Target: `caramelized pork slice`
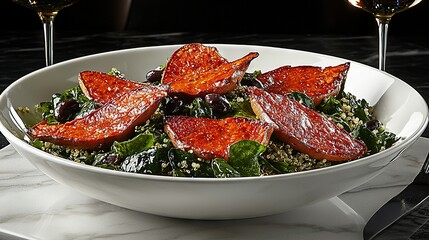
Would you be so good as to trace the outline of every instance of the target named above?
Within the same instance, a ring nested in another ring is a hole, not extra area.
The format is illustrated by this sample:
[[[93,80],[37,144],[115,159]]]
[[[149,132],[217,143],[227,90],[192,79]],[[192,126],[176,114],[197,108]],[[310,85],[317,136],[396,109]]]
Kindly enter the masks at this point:
[[[186,116],[166,116],[164,124],[165,131],[169,136],[175,148],[187,151],[191,151],[200,158],[209,160],[215,158],[221,158],[227,160],[228,156],[229,148],[232,144],[241,140],[253,140],[265,145],[267,145],[274,128],[274,126],[268,123],[257,120],[253,120],[245,118],[231,117],[220,120],[205,118],[198,118]]]
[[[241,80],[253,59],[260,55],[256,52],[252,52],[237,60],[230,62],[220,55],[215,47],[208,47],[198,43],[192,43],[183,46],[174,52],[168,62],[164,70],[162,81],[163,84],[170,85],[173,93],[182,93],[194,96],[202,96],[211,93],[223,94],[234,89]]]
[[[28,134],[33,138],[54,143],[55,144],[67,146],[73,148],[86,149],[91,150],[108,148],[114,141],[122,141],[128,139],[133,133],[135,126],[142,124],[155,112],[163,98],[167,95],[168,86],[157,86],[147,85],[123,94],[82,118],[77,118],[63,124],[49,125],[44,121],[37,124],[28,130]]]
[[[117,77],[106,73],[95,71],[84,71],[79,74],[79,84],[84,94],[95,102],[101,105],[105,104],[111,100],[126,92],[140,88],[144,85],[144,83],[123,79]]]
[[[260,119],[270,123],[274,123],[276,127],[273,133],[282,141],[290,145],[294,149],[306,154],[315,159],[333,161],[342,161],[355,159],[363,155],[367,150],[366,145],[359,140],[353,137],[346,131],[339,127],[325,116],[315,111],[284,95],[280,94],[270,93],[261,89],[250,87],[252,88],[246,88],[246,92],[249,97],[251,104],[253,110]]]
[[[324,68],[313,66],[283,66],[273,70],[264,73],[257,76],[257,78],[262,84],[264,89],[269,92],[280,94],[287,94],[293,92],[299,92],[304,93],[311,98],[316,106],[326,97],[338,95],[345,80],[350,66],[349,62],[335,66],[329,66]]]

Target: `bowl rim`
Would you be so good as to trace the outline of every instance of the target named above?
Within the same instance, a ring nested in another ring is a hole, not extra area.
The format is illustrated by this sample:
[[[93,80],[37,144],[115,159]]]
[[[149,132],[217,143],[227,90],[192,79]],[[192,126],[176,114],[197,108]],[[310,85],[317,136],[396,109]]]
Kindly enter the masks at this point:
[[[1,120],[0,123],[0,131],[13,146],[17,145],[29,152],[51,162],[67,167],[86,170],[93,173],[113,175],[117,177],[132,178],[156,181],[165,181],[197,183],[205,182],[218,183],[248,181],[264,181],[288,178],[298,178],[310,175],[316,175],[339,171],[345,168],[366,164],[371,159],[371,163],[383,157],[386,153],[393,152],[397,152],[395,157],[391,161],[395,159],[421,136],[429,122],[428,113],[428,105],[421,95],[414,88],[404,81],[386,72],[381,71],[373,67],[351,60],[335,56],[308,51],[277,47],[258,45],[235,44],[203,43],[208,46],[221,47],[234,47],[261,48],[277,50],[284,50],[304,54],[309,54],[328,59],[343,61],[356,65],[377,71],[396,81],[406,84],[409,88],[415,91],[425,106],[426,114],[417,131],[413,132],[406,140],[400,139],[397,145],[396,143],[388,149],[369,156],[331,166],[297,172],[277,174],[273,175],[229,178],[184,177],[178,177],[127,172],[103,168],[76,162],[60,157],[53,155],[28,144],[26,141],[16,136],[6,128]],[[152,49],[175,48],[183,46],[185,44],[172,44],[168,45],[152,46],[130,48],[96,53],[67,60],[34,71],[19,78],[8,86],[0,95],[0,102],[3,102],[6,97],[7,100],[7,93],[17,85],[19,85],[27,79],[42,72],[65,65],[72,64],[79,61],[92,58],[137,51],[144,51]]]

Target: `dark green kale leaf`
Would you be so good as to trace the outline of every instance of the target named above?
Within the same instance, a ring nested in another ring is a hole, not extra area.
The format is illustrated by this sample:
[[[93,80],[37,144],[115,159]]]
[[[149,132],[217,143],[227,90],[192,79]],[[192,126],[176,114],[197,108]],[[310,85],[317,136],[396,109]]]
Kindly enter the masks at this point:
[[[132,155],[136,153],[144,151],[154,146],[155,141],[154,136],[151,134],[138,134],[138,135],[131,139],[125,141],[119,142],[115,141],[112,145],[111,148],[111,152],[118,154],[119,156],[123,158],[127,156]]]
[[[192,101],[190,109],[190,116],[196,117],[199,118],[214,118],[214,115],[212,110],[202,98],[197,97]]]
[[[244,117],[254,119],[256,119],[256,114],[254,113],[249,100],[245,92],[243,87],[240,87],[230,92],[225,95],[225,96],[230,103],[232,108],[232,111],[227,115],[229,116]]]
[[[395,142],[399,141],[400,138],[395,134],[391,132],[386,131],[382,131],[377,134],[379,141],[383,144],[385,148],[390,148]]]
[[[362,120],[363,123],[365,123],[370,120],[370,118],[367,113],[367,112],[370,107],[368,102],[364,99],[357,99],[356,96],[349,94],[347,95],[351,96],[347,99],[349,99],[349,104],[351,107],[353,114],[361,120]]]
[[[322,112],[327,115],[333,115],[337,113],[341,113],[342,111],[342,105],[341,101],[334,97],[329,97],[323,101],[322,102],[319,106],[319,111]]]
[[[265,146],[255,141],[251,140],[242,140],[235,143],[230,146],[228,161],[231,166],[238,172],[239,172],[241,176],[261,176],[261,171],[259,161],[258,161],[261,154],[266,150]]]
[[[292,166],[287,162],[283,162],[269,161],[264,158],[261,157],[260,160],[261,164],[266,168],[276,173],[288,173],[293,172],[296,167]]]
[[[163,174],[163,170],[162,166],[168,164],[167,149],[163,148],[156,149],[152,148],[147,150],[140,152],[134,154],[126,157],[124,161],[122,162],[120,167],[122,171],[139,173],[148,174],[161,175]]]
[[[364,125],[360,125],[351,132],[352,136],[364,142],[368,149],[367,155],[371,155],[381,151],[390,147],[400,139],[395,134],[391,132],[385,131],[383,127],[377,129],[372,131]]]
[[[87,116],[90,113],[96,109],[99,108],[99,105],[92,101],[88,101],[80,104],[81,108],[81,109],[76,115],[74,118],[79,118]]]
[[[315,109],[314,101],[305,94],[300,92],[293,92],[286,95],[288,96],[288,97],[297,101],[306,107],[311,109]]]
[[[232,113],[234,113],[231,115],[238,117],[244,117],[254,119],[256,119],[256,116],[251,107],[251,105],[248,99],[243,98],[243,100],[241,101],[237,101],[231,102],[231,105],[233,109]]]
[[[257,79],[257,76],[261,74],[261,71],[259,70],[257,70],[252,73],[245,73],[243,77],[240,82],[240,85],[243,86],[254,86],[259,88],[263,88],[263,84]]]
[[[367,147],[368,150],[367,155],[371,155],[372,154],[380,151],[380,145],[377,144],[378,140],[377,136],[370,130],[367,128],[361,125],[354,129],[352,133],[352,136],[364,142]]]
[[[171,175],[181,177],[214,177],[213,171],[211,167],[210,163],[204,161],[197,158],[194,154],[178,149],[173,148],[168,151],[168,156],[169,162],[171,169]]]
[[[239,172],[234,169],[230,164],[228,164],[226,160],[220,158],[216,158],[211,161],[211,166],[213,170],[215,178],[222,178],[239,177],[241,176]]]
[[[341,125],[347,132],[351,132],[352,130],[348,122],[343,119],[342,117],[341,119],[340,113],[337,113],[333,114],[329,116],[333,122],[334,122]]]
[[[121,71],[116,68],[111,68],[111,70],[106,74],[112,75],[116,77],[121,79],[125,79],[125,76]]]
[[[41,114],[42,119],[46,121],[48,125],[49,124],[58,124],[59,122],[55,119],[54,112],[54,106],[52,102],[40,102],[35,108],[35,112]]]

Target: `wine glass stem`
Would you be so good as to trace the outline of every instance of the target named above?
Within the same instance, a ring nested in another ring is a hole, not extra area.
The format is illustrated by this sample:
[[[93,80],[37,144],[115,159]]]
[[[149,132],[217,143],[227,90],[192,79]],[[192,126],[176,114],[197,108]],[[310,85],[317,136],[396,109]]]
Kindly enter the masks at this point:
[[[44,36],[45,54],[46,66],[49,66],[53,64],[53,22],[45,22],[43,23],[44,29]]]
[[[378,26],[379,38],[379,69],[385,72],[386,60],[387,44],[388,26],[390,19],[391,18],[376,18]]]
[[[46,66],[49,66],[53,64],[53,24],[56,14],[54,14],[48,13],[50,14],[43,13],[39,13],[39,15],[42,21],[44,30],[44,42],[45,56]]]

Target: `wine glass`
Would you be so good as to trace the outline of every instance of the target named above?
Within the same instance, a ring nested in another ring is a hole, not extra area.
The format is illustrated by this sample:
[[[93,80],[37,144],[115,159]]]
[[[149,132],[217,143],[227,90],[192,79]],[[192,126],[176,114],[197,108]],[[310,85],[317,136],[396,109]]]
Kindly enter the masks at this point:
[[[387,40],[388,26],[391,19],[393,15],[397,13],[408,9],[416,5],[423,0],[345,0],[349,3],[355,7],[362,9],[374,15],[378,25],[379,39],[379,70],[385,71],[386,60]]]
[[[44,32],[44,42],[45,56],[46,66],[49,66],[53,64],[53,23],[55,18],[60,10],[73,4],[79,0],[11,0],[14,2],[21,5],[36,11],[40,18],[43,24]]]

